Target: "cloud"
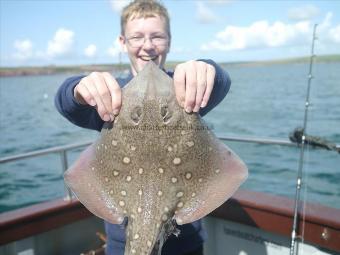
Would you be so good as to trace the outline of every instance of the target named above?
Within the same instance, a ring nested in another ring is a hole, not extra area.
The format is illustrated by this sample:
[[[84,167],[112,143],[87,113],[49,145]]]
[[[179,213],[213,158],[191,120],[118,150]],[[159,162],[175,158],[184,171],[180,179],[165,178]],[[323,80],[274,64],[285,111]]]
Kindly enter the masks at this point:
[[[70,53],[71,52],[74,41],[74,32],[70,30],[62,28],[59,28],[56,32],[52,40],[48,42],[47,52],[47,56],[52,58],[57,57],[64,56]]]
[[[33,56],[33,46],[32,42],[28,39],[24,39],[26,40],[17,40],[14,42],[15,54],[14,52],[13,56],[15,59],[23,61],[29,59]]]
[[[87,46],[84,51],[85,56],[90,57],[90,58],[95,56],[97,51],[97,49],[96,45],[92,44],[91,44]]]
[[[335,43],[340,43],[340,24],[335,27],[329,30],[329,38]]]
[[[119,38],[117,37],[115,41],[114,41],[112,45],[107,51],[108,55],[112,57],[114,57],[118,56],[118,55],[121,51],[121,47],[119,42]]]
[[[305,5],[303,6],[292,8],[288,11],[288,16],[290,19],[299,21],[304,20],[309,20],[314,18],[318,16],[319,14],[319,9],[313,5]]]
[[[340,24],[338,24],[332,27],[332,22],[333,14],[332,12],[328,12],[325,17],[323,21],[318,25],[317,30],[317,37],[319,38],[319,42],[325,45],[328,44],[336,44],[340,43]]]
[[[208,8],[208,7],[205,3],[201,2],[197,2],[196,5],[196,17],[199,22],[205,24],[207,24],[215,22],[217,20],[217,16],[214,14],[212,10]]]
[[[201,50],[218,50],[222,51],[241,50],[258,48],[263,48],[286,47],[304,45],[310,43],[313,28],[313,24],[308,21],[301,21],[291,24],[278,21],[271,23],[265,20],[257,21],[247,26],[228,26],[223,30],[217,33],[212,41],[205,43],[201,45]],[[333,14],[328,12],[318,27],[317,32],[320,44],[324,45],[331,44],[335,44],[340,42],[340,23],[332,27],[332,20]]]
[[[110,4],[113,11],[120,13],[123,8],[131,2],[131,0],[110,0]]]
[[[231,3],[235,0],[210,0],[209,3],[209,4],[218,5],[222,5]]]
[[[250,48],[273,47],[278,47],[298,43],[305,40],[307,34],[309,34],[311,27],[309,22],[299,22],[295,24],[285,24],[282,22],[278,21],[271,24],[267,21],[264,20],[255,22],[247,27],[227,26],[223,31],[216,33],[216,39],[208,43],[202,45],[200,49],[207,50],[215,49],[224,51],[233,50],[240,50]]]

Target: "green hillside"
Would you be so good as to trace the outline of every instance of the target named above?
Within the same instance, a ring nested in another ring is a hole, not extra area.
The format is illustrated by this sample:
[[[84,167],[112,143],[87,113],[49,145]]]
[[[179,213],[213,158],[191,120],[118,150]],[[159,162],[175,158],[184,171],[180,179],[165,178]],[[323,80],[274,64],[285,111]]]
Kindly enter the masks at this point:
[[[41,75],[63,73],[77,74],[82,73],[89,73],[93,71],[97,71],[102,72],[106,71],[109,72],[123,70],[127,70],[130,65],[126,64],[112,64],[94,65],[62,66],[58,66],[50,65],[52,66],[34,67],[0,67],[0,76],[13,76],[36,75]],[[302,63],[306,63],[310,61],[310,57],[301,57],[297,58],[293,58],[273,60],[261,61],[255,61],[233,62],[225,62],[219,63],[225,66],[235,65],[238,66],[249,66],[264,65],[283,64]],[[340,55],[323,55],[321,56],[316,56],[315,61],[316,63],[327,62],[340,62]],[[170,61],[166,63],[166,69],[174,69],[177,64],[181,62],[178,61]]]

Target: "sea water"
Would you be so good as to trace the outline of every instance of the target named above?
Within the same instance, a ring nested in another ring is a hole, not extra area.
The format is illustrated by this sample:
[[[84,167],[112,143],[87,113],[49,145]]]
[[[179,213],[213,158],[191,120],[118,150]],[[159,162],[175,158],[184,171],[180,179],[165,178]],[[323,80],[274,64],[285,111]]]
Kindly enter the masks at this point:
[[[292,63],[287,64],[243,66],[229,65],[223,66],[231,76],[232,86],[226,98],[217,107],[204,117],[215,133],[233,136],[259,137],[279,139],[288,139],[288,135],[294,128],[303,126],[308,70],[308,63]],[[54,106],[54,96],[58,88],[65,79],[73,74],[10,77],[0,77],[0,157],[4,157],[55,146],[94,140],[98,136],[98,132],[80,128],[70,123],[57,112]],[[49,155],[1,164],[0,169],[0,212],[6,211],[32,204],[65,196],[65,191],[62,176],[61,158],[57,153]],[[299,148],[283,146],[233,142],[225,142],[247,163],[249,170],[249,177],[241,188],[294,198],[299,157],[300,153]],[[307,134],[320,136],[335,143],[340,144],[340,63],[316,63],[313,72],[315,77],[312,81],[310,98],[311,106],[309,110],[307,130]],[[307,146],[304,157],[302,198],[310,202],[340,208],[340,154]],[[70,163],[76,158],[80,151],[76,150],[68,155]]]

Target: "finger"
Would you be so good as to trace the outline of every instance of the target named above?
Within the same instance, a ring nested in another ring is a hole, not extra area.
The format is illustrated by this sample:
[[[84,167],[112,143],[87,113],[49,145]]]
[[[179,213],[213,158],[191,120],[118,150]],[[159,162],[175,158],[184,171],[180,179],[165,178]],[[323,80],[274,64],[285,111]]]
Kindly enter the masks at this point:
[[[197,84],[196,95],[195,106],[193,110],[194,112],[198,112],[201,106],[204,94],[206,88],[207,76],[207,68],[206,63],[200,62],[198,62],[197,65]]]
[[[109,113],[107,111],[105,107],[103,101],[102,103],[101,97],[97,89],[98,84],[97,86],[95,83],[99,81],[96,78],[95,80],[89,77],[89,80],[86,84],[85,82],[86,87],[91,95],[95,102],[96,108],[99,115],[104,121],[109,121],[110,119]]]
[[[201,107],[203,108],[204,107],[207,105],[211,95],[213,89],[215,77],[216,72],[214,67],[212,65],[208,65],[207,72],[207,76],[206,87],[202,101]]]
[[[186,112],[190,113],[193,109],[195,105],[196,100],[197,80],[196,66],[192,63],[190,63],[187,68],[186,70],[185,77],[185,103],[184,105],[185,109]]]
[[[176,97],[178,102],[181,107],[184,107],[185,97],[185,71],[183,67],[184,66],[180,64],[176,66],[173,78],[174,82],[175,91]]]
[[[81,104],[87,104],[93,106],[95,106],[95,102],[87,88],[84,84],[84,82],[80,82],[75,88],[74,90],[75,92],[75,96],[74,96],[77,101]]]
[[[100,97],[100,99],[103,104],[106,111],[105,115],[105,119],[107,119],[106,115],[108,114],[110,116],[111,111],[112,113],[112,101],[111,94],[105,79],[102,73],[96,73],[94,74],[95,82],[96,83],[94,83]]]
[[[119,112],[121,107],[122,101],[122,96],[121,89],[117,81],[108,73],[103,73],[103,76],[108,87],[110,91],[111,97],[111,104],[112,108],[111,111],[114,115],[118,115]]]

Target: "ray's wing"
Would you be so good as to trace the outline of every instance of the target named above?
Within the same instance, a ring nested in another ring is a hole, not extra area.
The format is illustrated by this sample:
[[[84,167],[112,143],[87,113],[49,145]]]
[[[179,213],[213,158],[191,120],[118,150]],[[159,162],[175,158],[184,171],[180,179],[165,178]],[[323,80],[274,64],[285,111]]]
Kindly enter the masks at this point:
[[[123,215],[116,203],[108,195],[103,192],[101,180],[98,177],[98,163],[96,159],[96,150],[98,150],[98,142],[89,146],[85,151],[81,153],[79,157],[71,167],[64,173],[64,179],[67,185],[73,192],[82,204],[90,211],[97,216],[111,223],[121,223],[123,220]]]
[[[178,224],[184,224],[192,222],[205,216],[229,199],[233,194],[245,180],[248,174],[247,167],[240,158],[225,145],[208,129],[199,116],[191,116],[191,118],[201,130],[191,131],[182,137],[182,146],[181,151],[188,151],[183,154],[182,175],[183,184],[185,187],[186,193],[182,199],[183,205],[175,214],[175,218]]]
[[[133,149],[130,144],[125,142],[125,136],[121,134],[121,128],[115,127],[111,129],[103,128],[99,139],[85,150],[76,161],[72,167],[66,171],[64,178],[66,183],[80,201],[83,204],[95,215],[109,222],[116,224],[122,222],[126,213],[119,204],[120,202],[121,191],[124,190],[124,186],[132,175],[129,164],[132,159]]]

